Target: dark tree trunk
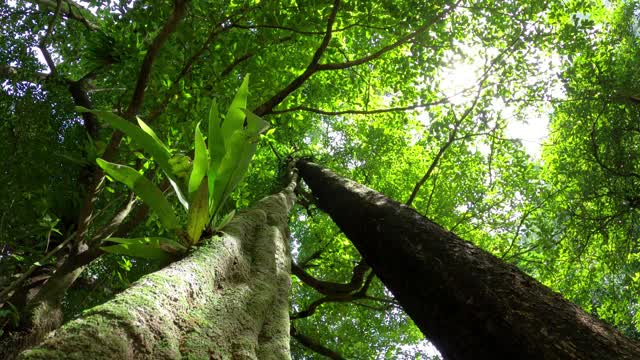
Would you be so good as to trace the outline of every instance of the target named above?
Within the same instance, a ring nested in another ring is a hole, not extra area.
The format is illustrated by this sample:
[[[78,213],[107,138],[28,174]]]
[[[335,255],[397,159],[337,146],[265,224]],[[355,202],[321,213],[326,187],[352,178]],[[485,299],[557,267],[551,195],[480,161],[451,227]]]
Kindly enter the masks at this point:
[[[377,275],[390,290],[428,339],[432,341],[448,360],[461,359],[640,359],[640,345],[589,314],[513,266],[502,261],[437,225],[410,208],[362,185],[340,177],[316,164],[301,160],[297,164],[301,175],[313,192],[319,207],[328,213],[354,244]]]

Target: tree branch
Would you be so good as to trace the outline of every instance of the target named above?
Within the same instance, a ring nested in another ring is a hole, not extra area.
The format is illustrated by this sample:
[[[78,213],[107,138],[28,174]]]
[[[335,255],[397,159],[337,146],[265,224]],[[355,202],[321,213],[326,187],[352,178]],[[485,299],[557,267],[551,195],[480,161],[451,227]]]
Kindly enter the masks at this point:
[[[425,174],[415,185],[410,196],[405,204],[410,207],[417,196],[420,189],[429,178],[443,155],[446,151],[455,141],[468,138],[471,134],[456,138],[457,131],[460,125],[471,113],[476,106],[480,98],[484,85],[496,64],[520,39],[519,35],[514,37],[513,41],[506,47],[495,57],[487,64],[485,62],[485,70],[479,80],[478,79],[476,94],[472,103],[464,112],[460,118],[456,118],[456,122],[447,142],[442,146],[434,158],[430,166]],[[455,112],[453,112],[453,116],[455,116]]]
[[[363,261],[354,267],[350,282],[345,284],[325,281],[317,279],[310,275],[300,266],[293,261],[292,260],[291,265],[292,274],[296,275],[299,279],[320,293],[326,295],[338,295],[347,294],[356,291],[362,287],[365,273],[371,268]]]
[[[181,79],[185,77],[191,70],[193,66],[210,47],[218,37],[222,33],[232,28],[233,25],[229,26],[227,25],[230,21],[232,23],[231,15],[217,24],[210,32],[207,38],[199,50],[194,53],[187,61],[184,65],[177,77],[173,79],[171,88],[168,91],[161,103],[152,110],[146,119],[147,122],[151,122],[164,112],[171,99],[176,93],[175,89],[179,83]],[[252,8],[248,7],[243,9],[238,13],[241,17]],[[232,16],[238,15],[237,13]]]
[[[331,294],[313,301],[305,310],[290,315],[290,319],[299,319],[313,315],[319,306],[329,302],[353,302],[358,299],[367,299],[375,301],[381,301],[389,303],[393,303],[393,300],[385,299],[381,299],[369,296],[366,294],[375,276],[372,270],[368,275],[362,286],[358,291],[350,293],[335,294]],[[362,261],[359,265],[365,264]],[[356,271],[354,268],[354,274]]]
[[[169,37],[175,30],[179,21],[181,20],[185,13],[187,0],[175,0],[175,6],[173,12],[160,32],[153,41],[143,60],[133,97],[124,116],[127,120],[132,120],[141,106],[143,102],[145,88],[149,78],[152,65],[161,48]],[[84,243],[89,225],[92,219],[94,204],[97,198],[104,180],[104,172],[99,167],[94,167],[93,176],[93,180],[88,190],[78,221],[77,237],[76,244]],[[115,130],[112,135],[110,141],[105,150],[102,157],[108,161],[114,157],[123,135],[121,131]]]
[[[290,335],[298,341],[302,345],[319,354],[334,360],[344,360],[344,358],[338,353],[324,346],[317,341],[315,339],[300,333],[297,330],[292,324],[290,327]]]
[[[333,7],[328,19],[326,32],[322,42],[314,54],[311,61],[303,73],[295,79],[287,86],[271,98],[255,109],[254,113],[259,116],[263,116],[272,113],[273,108],[283,101],[287,96],[297,89],[318,70],[318,63],[328,46],[332,36],[332,30],[340,5],[340,0],[334,0]]]
[[[362,298],[362,296],[351,294],[335,296],[326,296],[318,299],[312,302],[306,309],[290,315],[290,318],[293,320],[304,318],[313,315],[319,306],[329,302],[350,302],[354,300]]]
[[[291,27],[275,25],[265,24],[250,25],[240,24],[232,24],[235,28],[251,30],[262,28],[272,29],[292,32],[303,35],[323,35],[327,33],[323,31],[305,31],[301,30]],[[383,30],[387,31],[390,28],[362,24],[358,23],[354,23],[338,29],[335,29],[331,32],[335,33],[344,31],[354,27],[360,27],[379,30]]]
[[[298,106],[287,109],[271,111],[271,114],[280,114],[298,111],[303,111],[310,112],[322,115],[333,116],[352,114],[357,115],[372,115],[384,113],[406,111],[425,108],[432,106],[448,103],[448,99],[445,99],[429,103],[417,104],[401,107],[395,107],[382,109],[366,110],[357,110],[353,109],[349,110],[331,111],[307,107],[308,106]]]
[[[128,107],[124,114],[124,118],[131,119],[136,115],[143,103],[145,90],[151,71],[152,66],[160,50],[168,39],[170,35],[174,32],[178,24],[183,17],[186,11],[186,4],[188,0],[175,0],[174,3],[175,4],[173,12],[161,30],[155,38],[147,51],[142,63],[133,95]]]
[[[68,245],[69,242],[75,237],[76,233],[74,232],[62,242],[43,257],[35,263],[25,272],[17,279],[6,287],[0,293],[0,304],[4,303],[10,294],[28,278],[34,271],[40,267],[54,255],[59,251]]]
[[[441,20],[457,7],[460,0],[457,3],[448,8],[446,8],[428,22],[417,29],[417,30],[402,37],[395,42],[389,45],[383,47],[377,51],[371,54],[358,59],[341,63],[333,63],[321,64],[316,67],[318,71],[336,70],[349,68],[355,66],[360,65],[379,58],[386,53],[399,47],[400,46],[405,44],[416,37],[425,32],[436,23]]]
[[[224,25],[228,18],[217,24],[209,34],[207,39],[199,50],[190,57],[185,64],[178,75],[173,81],[171,87],[161,103],[152,110],[146,120],[148,122],[152,121],[164,112],[170,100],[176,92],[175,89],[180,80],[186,76],[191,70],[193,66],[196,62],[217,38],[219,34],[229,29],[231,27],[225,27]]]
[[[108,224],[103,228],[91,239],[90,244],[99,244],[102,240],[107,238],[117,231],[123,222],[135,207],[136,197],[134,193],[132,192],[127,200],[120,210],[116,214]]]
[[[93,109],[93,104],[85,88],[89,77],[89,74],[76,81],[68,81],[68,87],[75,105],[84,107],[88,109]],[[81,115],[84,121],[84,125],[91,138],[95,140],[97,138],[98,128],[98,121],[96,115],[90,112],[83,112]]]
[[[29,82],[34,83],[41,81],[46,80],[49,75],[48,73],[40,72],[28,72],[33,77],[25,78],[20,78],[19,75],[23,72],[22,68],[5,65],[0,64],[0,79],[12,79],[16,81],[25,81]]]
[[[36,0],[31,2],[38,4],[41,10],[52,11],[59,13],[55,16],[61,16],[81,22],[88,30],[93,31],[99,29],[99,26],[87,19],[87,16],[94,18],[89,11],[73,1],[69,0],[56,1],[48,0]],[[63,4],[66,6],[60,6],[60,11],[54,10],[59,7],[59,4]]]
[[[465,138],[466,137],[456,138],[457,133],[460,125],[470,114],[475,107],[480,97],[481,91],[483,87],[482,83],[478,86],[478,91],[472,104],[465,111],[460,118],[456,117],[456,121],[447,141],[441,147],[431,163],[427,171],[421,179],[415,185],[410,196],[405,204],[410,207],[421,188],[427,180],[428,180],[438,164],[440,160],[447,150],[456,140]],[[455,118],[455,112],[453,112],[454,116]]]

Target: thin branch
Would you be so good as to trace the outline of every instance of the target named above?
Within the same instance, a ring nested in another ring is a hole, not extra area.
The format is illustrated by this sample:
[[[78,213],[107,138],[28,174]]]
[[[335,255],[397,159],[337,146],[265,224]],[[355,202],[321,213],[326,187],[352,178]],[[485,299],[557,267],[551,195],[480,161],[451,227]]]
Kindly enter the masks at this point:
[[[57,8],[59,3],[64,3],[65,6],[61,6],[60,10],[56,16],[61,16],[81,22],[88,30],[93,31],[98,30],[100,27],[93,22],[88,20],[86,16],[93,16],[89,11],[73,1],[69,0],[58,1],[46,0],[36,0],[31,2],[38,4],[42,10],[53,10]]]
[[[352,277],[349,283],[338,283],[320,280],[315,278],[307,273],[301,266],[292,261],[291,264],[291,268],[292,274],[296,275],[299,279],[320,293],[326,295],[339,295],[351,293],[359,289],[363,286],[364,274],[371,268],[363,261],[355,266],[352,273]]]
[[[220,74],[217,78],[217,80],[221,79],[229,74],[239,65],[250,59],[256,55],[256,51],[250,51],[235,59],[235,60],[222,70]],[[258,49],[261,50],[265,47],[270,47],[287,42],[295,39],[291,36],[286,37],[280,38],[266,45],[261,43],[262,47]]]
[[[55,26],[57,18],[60,13],[62,2],[62,0],[57,0],[56,8],[55,8],[53,16],[51,18],[45,35],[41,41],[41,45],[46,43],[46,41],[51,35]]]
[[[460,125],[471,113],[471,112],[475,107],[480,97],[483,86],[482,82],[478,87],[477,93],[472,104],[466,109],[462,116],[458,118],[456,116],[456,121],[447,141],[441,147],[431,163],[427,171],[414,187],[410,196],[405,204],[410,207],[421,188],[427,180],[428,180],[438,164],[440,160],[444,155],[448,148],[457,140],[456,136]],[[456,113],[452,111],[454,118]]]
[[[339,63],[330,63],[318,65],[317,70],[321,71],[345,69],[363,64],[379,58],[390,51],[395,49],[407,43],[416,37],[427,31],[429,29],[436,23],[444,18],[457,7],[457,4],[462,0],[460,0],[455,4],[443,10],[439,14],[435,16],[428,22],[414,31],[402,37],[395,42],[389,45],[383,47],[377,51],[371,54],[355,60]]]
[[[335,296],[326,296],[318,299],[312,302],[306,309],[290,315],[290,318],[293,320],[304,318],[313,315],[316,311],[318,307],[326,303],[333,302],[350,302],[354,300],[362,298],[362,296],[351,294]]]
[[[93,109],[93,104],[86,90],[86,86],[88,77],[86,76],[76,81],[68,81],[68,87],[75,105],[84,107],[88,109]],[[81,115],[84,121],[84,125],[90,137],[95,140],[98,134],[98,120],[95,114],[88,112],[83,112]]]
[[[425,216],[429,214],[429,209],[433,200],[433,196],[435,193],[438,178],[438,174],[437,172],[433,179],[433,182],[431,190],[429,194],[425,208],[424,213]]]
[[[417,104],[401,107],[397,107],[369,110],[356,110],[354,109],[350,110],[330,111],[302,106],[298,106],[287,109],[271,111],[271,114],[280,114],[298,111],[303,111],[330,116],[334,116],[351,114],[358,115],[370,115],[393,112],[407,111],[426,108],[429,107],[448,103],[448,99],[447,98],[429,103]]]
[[[19,78],[20,73],[23,71],[21,68],[7,65],[0,65],[0,79],[12,79],[16,81],[25,81],[33,83],[36,83],[40,81],[46,80],[49,75],[50,74],[42,72],[38,72],[32,73],[34,72],[29,71],[29,75],[33,77],[25,78]]]
[[[173,12],[160,32],[153,41],[143,61],[138,77],[136,88],[134,94],[124,117],[130,120],[135,116],[141,106],[143,101],[146,84],[150,75],[151,67],[158,53],[170,35],[176,28],[178,23],[184,15],[186,7],[186,0],[175,0],[175,7]],[[93,180],[90,185],[82,208],[79,215],[76,244],[84,243],[90,222],[92,221],[94,205],[104,181],[104,172],[99,167],[95,167],[92,176]],[[102,157],[108,161],[114,157],[124,134],[120,131],[114,131]]]
[[[38,46],[40,50],[51,73],[47,76],[55,76],[56,72],[56,67],[55,63],[46,46],[42,44]]]
[[[314,314],[318,307],[326,303],[333,302],[353,302],[358,299],[367,299],[377,301],[388,302],[393,300],[371,297],[366,294],[370,286],[375,275],[372,270],[368,275],[362,286],[358,291],[350,293],[332,294],[318,299],[314,301],[304,310],[290,315],[290,319],[298,319],[310,316]],[[365,264],[363,260],[359,265]],[[354,274],[355,276],[355,269]]]
[[[186,4],[188,0],[174,0],[175,7],[171,15],[148,49],[141,66],[131,102],[125,112],[124,117],[131,120],[137,113],[143,104],[145,89],[151,73],[152,66],[160,50],[168,39],[171,34],[175,31],[178,24],[183,17],[186,11]]]
[[[428,180],[441,158],[449,147],[457,140],[466,138],[466,135],[460,138],[456,138],[456,134],[459,126],[463,120],[467,118],[475,108],[480,98],[484,85],[495,66],[516,43],[521,42],[520,35],[524,31],[521,31],[518,35],[514,37],[513,41],[507,46],[495,57],[489,62],[485,64],[485,69],[477,84],[476,96],[475,96],[472,104],[466,109],[462,115],[456,122],[447,142],[441,147],[424,176],[417,182],[413,189],[411,194],[406,203],[407,206],[411,206],[423,184]],[[455,117],[455,112],[452,113]]]
[[[25,272],[17,279],[6,287],[0,294],[0,303],[3,303],[8,295],[24,282],[34,271],[40,267],[54,255],[60,250],[69,244],[71,240],[75,237],[76,233],[74,232],[61,243],[53,249],[43,257],[35,263]]]
[[[232,24],[235,28],[251,30],[262,28],[272,29],[292,32],[303,35],[323,35],[326,33],[323,31],[305,31],[301,30],[291,27],[275,25],[265,24],[250,25],[240,24]],[[335,29],[331,32],[335,33],[344,31],[354,27],[360,27],[378,30],[388,31],[390,29],[388,27],[384,27],[354,23],[338,29]]]
[[[92,180],[86,196],[85,201],[79,215],[78,220],[76,245],[84,243],[85,238],[88,232],[90,223],[93,219],[93,212],[95,203],[104,183],[104,175],[101,169],[95,166],[91,178]]]
[[[268,144],[271,150],[278,160],[280,162],[282,162],[283,158],[282,155],[280,155],[273,145],[271,140],[269,139],[265,139],[267,144]]]
[[[254,110],[257,115],[262,116],[274,113],[273,109],[285,99],[289,95],[298,88],[316,72],[321,71],[344,69],[362,64],[378,58],[390,51],[410,41],[419,35],[425,32],[434,24],[442,19],[454,9],[461,0],[452,6],[447,8],[437,15],[431,21],[409,34],[402,37],[392,44],[386,46],[374,53],[356,60],[339,63],[318,64],[320,59],[327,48],[332,34],[332,26],[335,20],[340,2],[339,0],[335,0],[333,10],[329,18],[327,29],[322,43],[316,51],[312,60],[304,72],[278,93]]]
[[[118,237],[123,237],[129,235],[131,231],[137,227],[141,223],[146,219],[150,211],[149,207],[145,204],[141,204],[135,208],[133,215],[129,216],[125,222],[119,226],[118,230],[113,234]]]
[[[247,60],[248,60],[255,55],[253,52],[248,52],[243,55],[237,58],[231,63],[220,73],[220,77],[223,77],[227,75],[232,72],[235,67]]]
[[[319,61],[326,50],[332,37],[332,30],[340,5],[341,0],[334,0],[333,7],[328,19],[326,33],[320,45],[314,54],[311,61],[303,73],[295,79],[288,85],[271,98],[255,109],[254,113],[259,116],[263,116],[272,113],[273,108],[279,104],[290,94],[297,89],[318,70],[318,65]]]
[[[123,222],[134,208],[136,203],[136,195],[132,192],[127,200],[120,210],[116,214],[108,224],[103,228],[91,239],[90,243],[95,244],[100,243],[102,240],[107,238],[117,231]]]
[[[300,344],[317,353],[331,359],[338,360],[344,360],[345,358],[335,351],[328,348],[321,344],[313,338],[300,333],[297,330],[293,325],[290,325],[290,335],[297,340]]]
[[[591,145],[592,154],[596,163],[604,170],[616,176],[623,177],[631,177],[635,178],[640,179],[640,174],[636,173],[632,171],[621,171],[609,166],[604,162],[600,156],[599,146],[597,140],[597,124],[598,120],[602,115],[606,109],[608,103],[603,103],[603,108],[592,123],[592,127],[590,135]]]
[[[231,26],[225,26],[231,19],[231,17],[227,17],[216,25],[210,32],[206,40],[197,52],[195,52],[187,61],[176,78],[172,80],[172,84],[171,89],[169,89],[162,102],[152,110],[145,120],[148,122],[152,121],[163,113],[170,101],[176,93],[175,90],[181,79],[185,77],[191,70],[193,66],[211,46],[221,33],[231,29]],[[246,8],[241,13],[242,16],[250,8]]]

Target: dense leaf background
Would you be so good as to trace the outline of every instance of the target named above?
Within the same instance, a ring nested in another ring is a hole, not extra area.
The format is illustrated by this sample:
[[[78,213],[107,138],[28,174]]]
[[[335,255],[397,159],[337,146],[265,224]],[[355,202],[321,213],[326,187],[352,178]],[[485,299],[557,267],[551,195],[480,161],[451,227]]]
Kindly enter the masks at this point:
[[[640,237],[640,134],[639,23],[640,5],[634,1],[493,1],[489,0],[433,1],[189,1],[185,16],[156,57],[138,114],[176,154],[192,155],[194,124],[207,121],[212,99],[226,110],[246,74],[251,74],[248,105],[273,126],[262,138],[248,173],[220,213],[242,208],[279,189],[286,156],[307,157],[410,206],[434,221],[523,270],[632,337],[639,338]],[[0,4],[0,193],[0,282],[6,284],[74,232],[89,183],[87,179],[115,130],[101,121],[95,129],[75,110],[69,84],[84,78],[83,89],[95,109],[123,113],[132,97],[145,54],[173,9],[173,1],[91,1],[70,16],[66,0],[56,13],[56,1],[17,1]],[[371,278],[366,298],[324,303],[312,315],[291,321],[296,329],[350,359],[426,357],[422,336],[375,277]],[[327,217],[302,197],[291,216],[291,243],[295,261],[311,275],[329,281],[348,282],[361,256]],[[107,253],[93,262],[64,298],[67,318],[108,298],[161,264]],[[96,203],[89,234],[98,234],[130,196],[127,187],[108,180]],[[113,160],[135,168],[159,185],[165,179],[156,164],[126,136]],[[512,131],[526,123],[544,127],[549,121],[549,136],[532,155]],[[302,311],[323,296],[293,276],[292,315]],[[311,75],[269,106],[271,100],[305,74],[326,36],[327,22],[339,2],[330,40]],[[142,217],[127,231],[127,237],[162,235],[167,232],[153,213]],[[292,339],[293,358],[321,358]],[[63,254],[51,258],[39,271],[49,273]],[[45,64],[41,48],[47,48],[56,69]]]

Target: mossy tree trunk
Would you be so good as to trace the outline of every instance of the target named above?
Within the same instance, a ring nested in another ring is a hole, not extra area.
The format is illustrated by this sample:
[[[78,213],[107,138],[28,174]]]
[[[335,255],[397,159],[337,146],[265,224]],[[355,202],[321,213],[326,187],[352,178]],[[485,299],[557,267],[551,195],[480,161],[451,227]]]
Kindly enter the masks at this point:
[[[640,346],[600,320],[592,316],[515,267],[504,262],[432,222],[412,209],[362,185],[340,177],[330,171],[310,162],[297,161],[301,176],[311,189],[319,207],[328,213],[354,244],[379,278],[392,292],[408,314],[448,360],[475,359],[640,359]]]
[[[289,314],[290,258],[287,235],[288,214],[295,201],[294,189],[295,180],[282,192],[264,198],[249,210],[238,213],[221,234],[204,243],[185,258],[142,278],[109,302],[86,311],[81,318],[72,321],[50,334],[44,342],[20,355],[21,359],[171,359],[194,358],[226,359],[230,358],[253,359],[289,359]]]

